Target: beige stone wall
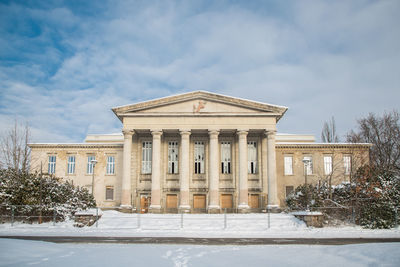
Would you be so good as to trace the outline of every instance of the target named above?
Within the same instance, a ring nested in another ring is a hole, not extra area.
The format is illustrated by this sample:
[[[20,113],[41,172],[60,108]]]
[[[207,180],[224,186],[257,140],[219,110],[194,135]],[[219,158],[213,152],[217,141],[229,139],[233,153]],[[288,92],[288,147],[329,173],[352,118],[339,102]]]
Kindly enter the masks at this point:
[[[98,206],[120,206],[121,192],[122,162],[122,146],[89,146],[65,146],[59,145],[49,146],[31,145],[32,149],[31,156],[31,171],[40,171],[40,166],[42,162],[43,173],[48,173],[48,160],[49,156],[56,155],[56,171],[54,175],[63,179],[63,180],[72,182],[74,185],[88,188],[91,192],[92,175],[87,173],[87,157],[91,155],[95,155],[97,162],[95,169],[95,196]],[[115,157],[115,175],[110,175],[106,174],[106,161],[108,155]],[[76,159],[75,174],[67,174],[67,159],[69,155],[75,155]],[[106,186],[114,186],[114,200],[105,200]]]
[[[313,174],[307,176],[308,183],[316,184],[320,181],[321,182],[328,181],[330,175],[325,175],[324,168],[324,155],[332,156],[332,184],[338,184],[343,181],[350,181],[350,175],[345,175],[344,168],[343,157],[346,155],[351,155],[353,164],[352,168],[354,172],[359,167],[369,163],[369,147],[365,145],[363,146],[347,144],[348,145],[334,145],[324,144],[320,145],[314,144],[294,145],[277,145],[276,147],[276,159],[278,186],[278,193],[281,206],[285,206],[286,190],[286,186],[292,186],[295,188],[305,182],[304,168],[304,164],[302,161],[304,156],[312,156],[313,164]],[[284,175],[284,156],[288,155],[293,157],[293,175]]]

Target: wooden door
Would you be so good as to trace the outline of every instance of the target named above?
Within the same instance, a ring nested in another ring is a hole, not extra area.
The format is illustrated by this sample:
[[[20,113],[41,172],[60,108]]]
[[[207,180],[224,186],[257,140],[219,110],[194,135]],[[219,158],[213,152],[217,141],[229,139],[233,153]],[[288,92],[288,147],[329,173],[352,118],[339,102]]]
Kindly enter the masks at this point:
[[[259,207],[259,195],[255,194],[251,194],[249,200],[250,208],[254,209],[258,209]]]
[[[206,209],[206,196],[204,195],[194,195],[193,198],[193,208],[196,209]]]
[[[148,209],[151,202],[151,197],[146,195],[142,195],[141,197],[140,204],[140,213],[148,213]]]
[[[230,194],[222,194],[221,197],[221,208],[224,209],[224,208],[231,209],[233,206],[232,195]]]
[[[176,194],[169,194],[171,195],[167,195],[167,204],[166,202],[167,209],[176,209],[178,205],[177,206],[178,202],[178,199]]]

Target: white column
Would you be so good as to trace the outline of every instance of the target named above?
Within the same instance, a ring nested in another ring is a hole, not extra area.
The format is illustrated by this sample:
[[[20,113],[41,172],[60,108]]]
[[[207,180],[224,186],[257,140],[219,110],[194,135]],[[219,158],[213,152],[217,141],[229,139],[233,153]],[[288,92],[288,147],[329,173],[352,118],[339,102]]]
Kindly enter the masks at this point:
[[[276,131],[268,131],[267,135],[268,151],[267,155],[268,181],[268,208],[273,209],[279,209],[279,201],[277,193],[277,189],[276,166],[275,143],[275,137]]]
[[[179,169],[180,175],[180,204],[179,209],[183,211],[190,210],[189,197],[189,163],[190,157],[189,153],[190,135],[191,134],[189,130],[180,130],[181,137],[180,154],[180,171]]]
[[[239,138],[239,205],[238,207],[239,211],[244,212],[249,209],[248,200],[248,150],[247,137],[248,131],[244,130],[239,130],[237,134],[238,134]]]
[[[162,130],[152,130],[151,134],[152,134],[153,138],[152,145],[152,162],[151,195],[151,199],[150,212],[160,212],[161,208],[160,176],[161,174],[161,140]]]
[[[214,213],[220,211],[219,198],[219,175],[218,144],[218,139],[219,131],[215,130],[210,130],[209,133],[210,142],[209,151],[209,203],[208,208],[209,212]]]
[[[265,197],[267,194],[268,196],[268,176],[267,155],[268,151],[267,138],[267,132],[266,130],[262,136],[261,151],[262,171],[262,192],[264,196],[262,208],[264,208],[264,205],[267,200]]]
[[[123,129],[124,138],[123,153],[123,170],[122,185],[121,204],[121,208],[131,208],[131,158],[132,142],[133,130],[125,129]]]

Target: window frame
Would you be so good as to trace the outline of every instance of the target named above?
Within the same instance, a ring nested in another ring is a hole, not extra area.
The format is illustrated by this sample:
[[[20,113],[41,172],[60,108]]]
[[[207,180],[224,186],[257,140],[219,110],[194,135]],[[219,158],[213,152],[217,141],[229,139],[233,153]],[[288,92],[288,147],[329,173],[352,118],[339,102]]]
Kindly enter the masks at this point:
[[[343,159],[344,175],[349,175],[351,174],[352,156],[350,155],[345,155],[344,154]],[[349,160],[346,160],[347,159]]]
[[[56,170],[56,155],[49,155],[48,158],[48,173],[51,174],[55,174]],[[53,160],[54,158],[54,162]]]
[[[74,155],[68,155],[67,164],[67,174],[69,175],[73,175],[75,174],[76,166],[76,156]],[[73,158],[73,161],[70,160]]]
[[[141,174],[151,174],[152,172],[152,141],[142,141],[142,155]]]
[[[168,153],[167,158],[168,162],[168,174],[179,174],[179,142],[177,141],[168,141]]]
[[[313,159],[312,155],[305,155],[304,157],[303,155],[303,160],[308,159],[310,160],[310,164],[307,165],[307,168],[305,168],[305,164],[303,162],[303,174],[312,175],[313,175]]]
[[[294,175],[293,168],[293,155],[284,155],[284,175],[287,176]],[[288,159],[290,159],[290,166],[289,164],[288,166],[289,162],[287,160]]]
[[[258,163],[257,165],[258,159],[258,146],[257,141],[249,140],[251,141],[247,141],[247,146],[248,160],[248,174],[257,174],[258,172]],[[254,155],[251,154],[254,153]]]
[[[113,155],[107,155],[106,168],[106,175],[115,175],[115,156]],[[112,161],[109,160],[112,158]]]
[[[323,156],[324,170],[324,174],[327,175],[331,175],[333,172],[333,159],[332,155],[325,155]]]
[[[93,162],[92,164],[91,162],[92,160],[96,160],[96,156],[94,155],[88,155],[87,158],[87,165],[86,174],[88,175],[92,175],[94,170]]]
[[[105,191],[105,200],[108,201],[114,201],[114,186],[106,186]],[[111,188],[112,192],[111,190],[112,194],[112,198],[108,198],[108,194],[107,194]]]
[[[232,142],[230,141],[222,141],[220,145],[221,147],[221,173],[224,174],[231,174],[232,172]]]
[[[200,140],[194,142],[194,149],[193,153],[194,159],[194,173],[197,174],[204,174],[205,172],[205,142]]]

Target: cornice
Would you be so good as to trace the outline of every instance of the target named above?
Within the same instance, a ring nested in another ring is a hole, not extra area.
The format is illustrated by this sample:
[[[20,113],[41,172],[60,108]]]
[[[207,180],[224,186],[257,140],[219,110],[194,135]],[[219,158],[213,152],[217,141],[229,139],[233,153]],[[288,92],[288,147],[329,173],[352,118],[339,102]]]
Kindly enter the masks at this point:
[[[98,144],[90,143],[77,143],[71,144],[73,143],[67,144],[54,144],[36,143],[32,143],[34,144],[29,144],[27,145],[31,148],[123,148],[123,144],[119,144],[97,143]]]
[[[368,149],[373,146],[371,145],[373,144],[365,143],[300,143],[276,143],[275,147],[278,148],[302,148],[306,149],[313,148],[319,149],[317,148],[329,148],[333,149],[334,148],[338,149],[349,148],[359,148]]]

